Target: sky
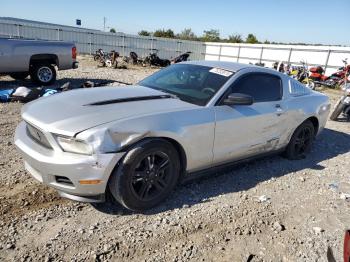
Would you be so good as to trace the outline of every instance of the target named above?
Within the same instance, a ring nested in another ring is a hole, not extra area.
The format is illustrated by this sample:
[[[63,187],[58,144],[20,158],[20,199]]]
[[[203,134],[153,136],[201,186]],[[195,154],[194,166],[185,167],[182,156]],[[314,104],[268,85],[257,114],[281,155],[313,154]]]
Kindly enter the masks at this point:
[[[350,0],[218,0],[102,0],[98,1],[86,0],[59,0],[53,1],[31,0],[1,0],[0,9],[0,16],[13,17],[74,26],[76,19],[82,19],[82,27],[103,30],[103,17],[106,17],[106,28],[113,28],[121,32],[135,34],[141,30],[155,31],[157,29],[173,29],[176,33],[180,32],[185,28],[190,28],[198,35],[202,35],[204,30],[215,29],[219,30],[221,37],[226,37],[231,34],[241,34],[244,38],[250,33],[255,34],[259,41],[291,42],[296,43],[300,42],[313,44],[350,45],[349,21],[350,11]]]

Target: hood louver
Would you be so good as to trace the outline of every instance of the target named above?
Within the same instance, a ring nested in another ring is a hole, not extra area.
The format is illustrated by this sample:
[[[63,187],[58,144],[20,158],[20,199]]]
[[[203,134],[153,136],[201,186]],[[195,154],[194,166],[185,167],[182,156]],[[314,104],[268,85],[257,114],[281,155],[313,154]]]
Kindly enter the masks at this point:
[[[164,99],[174,98],[173,96],[169,95],[157,95],[155,96],[143,96],[126,98],[114,99],[101,101],[88,104],[84,105],[85,106],[95,106],[112,104],[130,102],[147,100]]]

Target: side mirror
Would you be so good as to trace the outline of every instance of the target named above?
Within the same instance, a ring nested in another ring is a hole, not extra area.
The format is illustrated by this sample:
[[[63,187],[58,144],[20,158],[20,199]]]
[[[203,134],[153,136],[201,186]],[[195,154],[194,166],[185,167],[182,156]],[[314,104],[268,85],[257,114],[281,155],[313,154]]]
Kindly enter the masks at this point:
[[[250,105],[254,103],[254,100],[252,96],[240,93],[232,93],[227,96],[227,97],[223,102],[224,105],[230,105],[228,106],[237,105]]]

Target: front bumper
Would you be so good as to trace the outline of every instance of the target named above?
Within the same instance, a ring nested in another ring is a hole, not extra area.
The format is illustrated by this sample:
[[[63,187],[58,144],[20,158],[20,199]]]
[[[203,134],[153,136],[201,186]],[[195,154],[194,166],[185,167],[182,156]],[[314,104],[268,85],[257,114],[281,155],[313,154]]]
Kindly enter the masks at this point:
[[[90,202],[101,202],[106,189],[109,177],[116,165],[123,155],[123,153],[98,154],[90,156],[63,152],[54,147],[54,149],[49,149],[42,146],[29,137],[26,130],[26,122],[21,122],[16,129],[15,138],[15,144],[22,156],[24,160],[26,170],[36,179],[44,184],[54,188],[61,192],[62,196],[79,201]],[[81,184],[79,180],[101,180],[100,184]],[[70,180],[70,184],[66,182],[62,177]],[[43,132],[49,138],[50,134]]]

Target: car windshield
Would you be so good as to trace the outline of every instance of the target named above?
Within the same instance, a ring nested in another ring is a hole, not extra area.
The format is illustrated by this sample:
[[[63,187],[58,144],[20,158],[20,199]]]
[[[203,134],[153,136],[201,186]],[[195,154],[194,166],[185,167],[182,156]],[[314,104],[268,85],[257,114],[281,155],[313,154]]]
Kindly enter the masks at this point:
[[[182,100],[194,104],[202,106],[206,105],[215,94],[227,81],[233,74],[233,72],[217,68],[188,64],[175,64],[157,72],[141,81],[139,84],[151,88],[175,95]]]

